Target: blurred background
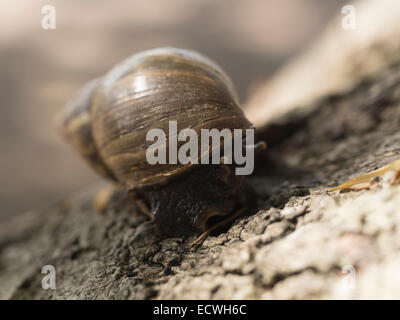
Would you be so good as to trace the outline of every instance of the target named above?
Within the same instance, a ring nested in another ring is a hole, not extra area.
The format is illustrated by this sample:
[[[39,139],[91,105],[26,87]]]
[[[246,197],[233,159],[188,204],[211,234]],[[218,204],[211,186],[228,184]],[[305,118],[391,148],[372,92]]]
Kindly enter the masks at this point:
[[[257,84],[271,76],[280,66],[307,46],[324,30],[327,23],[335,16],[340,16],[341,8],[347,1],[289,0],[187,0],[109,1],[91,0],[81,1],[1,0],[0,5],[0,94],[1,98],[0,119],[0,174],[1,182],[0,203],[0,222],[10,216],[33,209],[43,208],[101,180],[86,165],[60,138],[54,128],[52,121],[53,117],[82,85],[91,79],[105,73],[116,63],[138,51],[161,46],[174,46],[197,50],[218,62],[231,77],[236,86],[242,102],[246,101]],[[56,7],[56,30],[44,30],[41,26],[41,9],[46,3]]]

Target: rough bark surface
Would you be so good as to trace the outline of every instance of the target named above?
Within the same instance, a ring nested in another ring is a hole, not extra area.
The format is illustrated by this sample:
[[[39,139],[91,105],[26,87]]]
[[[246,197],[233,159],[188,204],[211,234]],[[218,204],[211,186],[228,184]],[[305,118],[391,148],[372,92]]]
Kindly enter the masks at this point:
[[[359,84],[351,90],[319,100],[296,114],[286,115],[281,122],[265,132],[264,138],[274,142],[266,153],[257,159],[256,171],[250,181],[260,196],[257,211],[236,220],[228,229],[209,237],[194,253],[189,250],[190,239],[162,239],[154,224],[137,214],[129,198],[122,194],[114,196],[107,211],[103,213],[96,211],[92,204],[96,189],[88,190],[46,210],[31,212],[21,216],[1,227],[0,242],[0,298],[25,299],[245,299],[304,298],[400,298],[400,186],[390,184],[390,172],[369,190],[357,192],[331,192],[329,188],[354,176],[381,166],[399,157],[400,151],[400,63]],[[42,267],[49,264],[56,268],[56,290],[42,290]]]

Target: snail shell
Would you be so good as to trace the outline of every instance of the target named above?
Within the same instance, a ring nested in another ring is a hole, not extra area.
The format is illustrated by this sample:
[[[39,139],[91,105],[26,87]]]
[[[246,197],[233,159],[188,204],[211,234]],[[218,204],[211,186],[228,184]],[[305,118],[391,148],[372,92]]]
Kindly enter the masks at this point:
[[[100,155],[92,133],[91,112],[91,104],[93,93],[96,89],[101,79],[97,78],[88,83],[77,93],[75,97],[68,102],[64,110],[55,119],[56,125],[62,135],[98,174],[107,179],[116,180],[110,169],[105,164]]]
[[[182,164],[150,165],[146,159],[146,150],[153,143],[146,141],[146,133],[153,128],[163,129],[166,134],[166,142],[168,146],[169,121],[177,121],[178,131],[187,128],[193,129],[198,133],[203,129],[244,129],[252,127],[251,123],[247,120],[239,106],[237,95],[230,80],[220,68],[209,59],[195,52],[176,48],[159,48],[136,54],[116,66],[102,78],[94,80],[84,87],[69,104],[58,120],[61,133],[69,142],[89,163],[99,174],[112,180],[116,180],[132,189],[164,181],[168,178],[189,169],[192,164]]]

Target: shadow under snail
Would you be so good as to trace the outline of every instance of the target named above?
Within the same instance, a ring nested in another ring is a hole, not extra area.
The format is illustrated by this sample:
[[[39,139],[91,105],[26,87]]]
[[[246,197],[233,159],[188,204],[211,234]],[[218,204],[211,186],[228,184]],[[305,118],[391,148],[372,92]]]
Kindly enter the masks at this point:
[[[136,54],[116,66],[104,76],[88,83],[66,107],[58,119],[59,129],[68,142],[77,150],[98,174],[128,188],[134,198],[138,208],[153,219],[167,236],[186,236],[201,231],[204,236],[221,223],[225,223],[237,216],[248,206],[253,193],[242,177],[235,174],[234,165],[222,164],[214,165],[196,164],[163,164],[151,165],[146,159],[146,150],[152,142],[146,141],[146,134],[152,128],[159,128],[168,133],[169,121],[176,121],[179,130],[189,127],[199,133],[201,129],[249,129],[253,126],[245,117],[239,105],[238,98],[231,81],[218,65],[209,59],[195,52],[173,48],[159,48]]]

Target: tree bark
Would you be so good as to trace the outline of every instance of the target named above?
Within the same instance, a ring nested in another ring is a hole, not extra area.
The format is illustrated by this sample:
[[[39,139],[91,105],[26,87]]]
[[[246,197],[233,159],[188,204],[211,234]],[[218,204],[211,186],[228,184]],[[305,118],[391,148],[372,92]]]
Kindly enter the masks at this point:
[[[137,213],[128,196],[121,193],[113,197],[106,212],[98,212],[93,205],[93,198],[98,188],[89,189],[61,203],[17,217],[1,227],[0,242],[0,298],[5,299],[246,299],[305,298],[400,298],[400,279],[397,275],[400,264],[400,186],[390,184],[390,173],[374,185],[371,190],[356,192],[333,192],[328,189],[356,175],[379,167],[399,157],[400,149],[400,64],[396,64],[376,75],[365,79],[353,88],[316,101],[299,112],[285,114],[279,123],[266,129],[262,137],[268,141],[274,141],[268,150],[257,159],[256,172],[249,180],[259,195],[258,210],[236,220],[230,227],[216,235],[209,236],[199,248],[193,252],[189,250],[191,239],[163,239],[154,224]],[[53,265],[56,270],[56,290],[44,290],[41,283],[44,276],[41,272],[43,265]]]

